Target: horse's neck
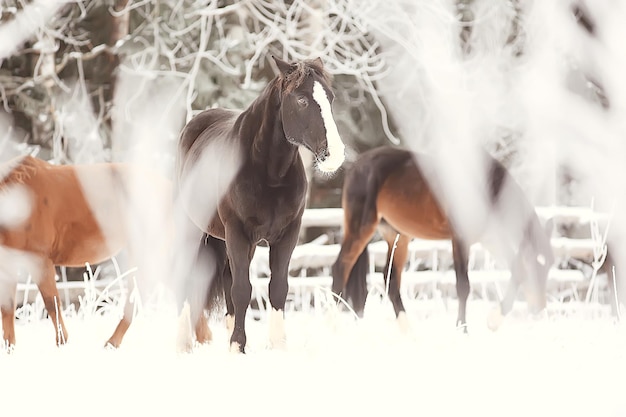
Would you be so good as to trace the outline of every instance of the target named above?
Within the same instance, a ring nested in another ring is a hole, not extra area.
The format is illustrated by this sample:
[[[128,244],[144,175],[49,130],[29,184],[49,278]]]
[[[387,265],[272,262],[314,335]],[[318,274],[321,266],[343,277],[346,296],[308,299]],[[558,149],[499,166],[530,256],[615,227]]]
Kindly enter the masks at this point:
[[[273,96],[262,102],[256,102],[244,113],[242,131],[250,140],[250,162],[265,174],[270,184],[280,184],[288,172],[299,160],[298,148],[287,141],[283,129],[279,106],[275,104],[279,101]]]

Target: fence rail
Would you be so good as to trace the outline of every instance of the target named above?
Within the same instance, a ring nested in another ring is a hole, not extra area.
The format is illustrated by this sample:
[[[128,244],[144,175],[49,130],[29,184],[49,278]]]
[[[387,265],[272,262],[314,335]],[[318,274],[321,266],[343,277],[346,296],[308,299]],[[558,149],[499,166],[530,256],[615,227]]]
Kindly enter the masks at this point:
[[[340,249],[340,244],[327,244],[327,236],[322,235],[312,241],[296,246],[290,264],[290,298],[297,308],[306,308],[305,304],[317,303],[315,298],[331,287],[330,268]],[[454,272],[448,268],[451,257],[451,242],[447,240],[433,240],[413,239],[409,246],[409,265],[403,274],[402,291],[405,296],[413,296],[426,290],[439,291],[454,284]],[[470,279],[472,287],[484,292],[488,290],[497,294],[501,292],[501,284],[508,279],[510,272],[499,267],[480,244],[474,244],[470,253]],[[569,224],[586,225],[607,223],[607,216],[584,207],[537,207],[537,213],[541,220],[553,219],[556,224]],[[601,243],[589,238],[574,239],[563,237],[552,237],[551,242],[557,258],[573,258],[588,261],[593,259],[594,249]],[[253,296],[262,306],[267,300],[267,287],[269,272],[269,251],[267,247],[257,247],[251,267],[251,279],[253,286]],[[588,284],[589,278],[584,271],[577,269],[564,270],[553,267],[549,275],[549,287],[560,293],[575,293],[577,287]],[[339,208],[305,210],[302,221],[302,228],[341,228],[343,220],[343,210]],[[382,287],[382,274],[378,271],[386,262],[387,245],[384,241],[369,243],[370,263],[369,285]],[[66,303],[75,300],[85,289],[85,282],[59,281],[58,287]],[[38,289],[32,284],[18,284],[19,300],[36,295]],[[101,291],[110,283],[110,279],[100,279],[88,284],[94,289]],[[306,276],[310,270],[315,270],[315,276]],[[418,270],[423,268],[428,263],[428,270]]]

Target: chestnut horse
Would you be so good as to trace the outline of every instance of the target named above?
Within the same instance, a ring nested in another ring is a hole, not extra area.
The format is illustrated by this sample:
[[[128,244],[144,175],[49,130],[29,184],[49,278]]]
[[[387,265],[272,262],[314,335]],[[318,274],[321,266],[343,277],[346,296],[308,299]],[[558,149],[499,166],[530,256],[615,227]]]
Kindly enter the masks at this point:
[[[160,229],[151,231],[147,226],[150,213],[158,213],[160,209],[154,203],[166,208],[171,196],[171,186],[169,181],[150,171],[119,163],[105,163],[89,165],[68,165],[58,166],[30,156],[10,160],[2,168],[0,179],[0,304],[2,316],[3,340],[6,348],[12,350],[16,342],[14,325],[16,302],[16,288],[19,274],[30,275],[39,288],[46,309],[55,327],[56,342],[59,346],[67,341],[68,335],[61,313],[61,305],[55,281],[55,266],[81,267],[88,263],[99,263],[115,255],[123,248],[129,248],[130,257],[138,260],[136,249],[145,250],[145,242],[163,242],[162,234],[168,232],[164,221],[153,219]],[[128,303],[123,319],[108,343],[117,347],[132,318],[132,309]],[[140,268],[158,270],[157,266],[135,265]],[[151,257],[160,258],[151,252]]]
[[[200,253],[208,251],[217,261],[217,278],[211,280],[212,293],[224,291],[228,321],[231,332],[230,349],[244,354],[247,339],[244,322],[251,295],[249,275],[250,263],[258,243],[265,242],[269,245],[271,277],[269,285],[270,313],[270,346],[283,347],[286,341],[284,329],[284,309],[288,288],[288,267],[293,250],[297,242],[306,199],[307,181],[299,150],[300,145],[314,153],[318,170],[329,173],[338,169],[344,161],[344,148],[331,112],[331,104],[334,97],[329,80],[320,59],[289,64],[274,57],[279,72],[254,102],[242,112],[220,109],[209,109],[194,117],[184,128],[179,144],[178,180],[186,211],[198,231],[206,233],[201,242]],[[203,300],[197,300],[191,308],[191,321],[198,322]],[[207,193],[220,199],[218,203],[206,197]],[[209,308],[215,308],[216,304],[208,301]]]
[[[344,212],[344,237],[339,255],[332,268],[334,293],[351,301],[357,314],[362,314],[366,296],[366,275],[368,270],[367,245],[378,228],[389,247],[384,275],[396,316],[401,326],[406,322],[405,309],[399,293],[402,271],[407,260],[409,240],[413,237],[428,239],[451,239],[458,300],[457,326],[466,331],[466,304],[470,289],[468,274],[468,255],[471,244],[480,241],[502,256],[511,270],[511,279],[506,293],[489,327],[495,328],[503,316],[511,310],[519,287],[524,288],[530,308],[537,312],[545,306],[545,291],[547,275],[554,260],[551,244],[534,210],[522,190],[502,164],[484,152],[480,153],[486,172],[486,213],[481,213],[470,220],[472,233],[463,233],[459,224],[449,217],[451,200],[441,187],[432,185],[441,183],[436,174],[434,160],[425,155],[390,147],[379,147],[363,153],[347,173],[343,187],[342,204]],[[393,245],[398,234],[397,246],[391,259]],[[386,276],[391,262],[391,273]]]

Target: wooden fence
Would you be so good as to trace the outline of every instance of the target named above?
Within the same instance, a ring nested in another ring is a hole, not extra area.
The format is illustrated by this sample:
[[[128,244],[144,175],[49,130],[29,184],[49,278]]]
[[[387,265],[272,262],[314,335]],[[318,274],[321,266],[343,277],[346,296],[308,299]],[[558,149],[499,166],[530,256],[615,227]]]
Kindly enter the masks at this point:
[[[290,264],[290,301],[292,308],[304,310],[319,303],[319,296],[327,297],[332,281],[330,269],[340,250],[340,244],[328,244],[328,235],[322,234],[312,241],[296,246]],[[413,239],[409,246],[410,257],[403,275],[402,290],[404,297],[428,296],[436,293],[449,292],[454,297],[455,274],[451,267],[451,244],[449,240],[433,240]],[[569,297],[576,298],[581,288],[585,288],[590,279],[590,269],[559,268],[567,259],[575,259],[588,264],[593,260],[594,252],[602,243],[589,238],[572,238],[553,236],[551,240],[557,261],[550,271],[548,288],[552,296],[558,299]],[[499,297],[510,275],[509,271],[501,267],[480,244],[474,244],[470,253],[470,281],[475,294],[485,297]],[[553,219],[555,225],[576,225],[580,227],[602,227],[606,222],[606,216],[583,207],[537,207],[537,213],[542,220]],[[258,246],[251,267],[251,279],[253,286],[253,298],[261,308],[267,301],[267,286],[269,279],[269,252],[267,247]],[[341,208],[306,209],[302,221],[302,228],[323,228],[340,232],[343,220],[343,212]],[[368,280],[371,287],[384,288],[381,268],[385,265],[387,246],[384,241],[374,241],[368,245],[370,256],[370,273]],[[109,277],[90,282],[69,282],[61,278],[57,284],[65,303],[75,301],[84,291],[86,286],[101,291],[114,280]],[[18,302],[28,297],[30,302],[38,290],[31,284],[18,284]],[[596,285],[603,285],[603,281],[597,280]]]

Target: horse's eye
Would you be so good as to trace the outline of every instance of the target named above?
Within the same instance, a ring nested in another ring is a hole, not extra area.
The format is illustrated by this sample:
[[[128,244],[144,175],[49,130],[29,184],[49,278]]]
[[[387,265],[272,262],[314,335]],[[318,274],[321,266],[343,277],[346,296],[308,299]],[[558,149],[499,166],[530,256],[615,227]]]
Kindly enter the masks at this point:
[[[299,106],[304,107],[306,107],[308,104],[308,100],[306,97],[302,96],[301,96],[297,98],[297,102]]]

